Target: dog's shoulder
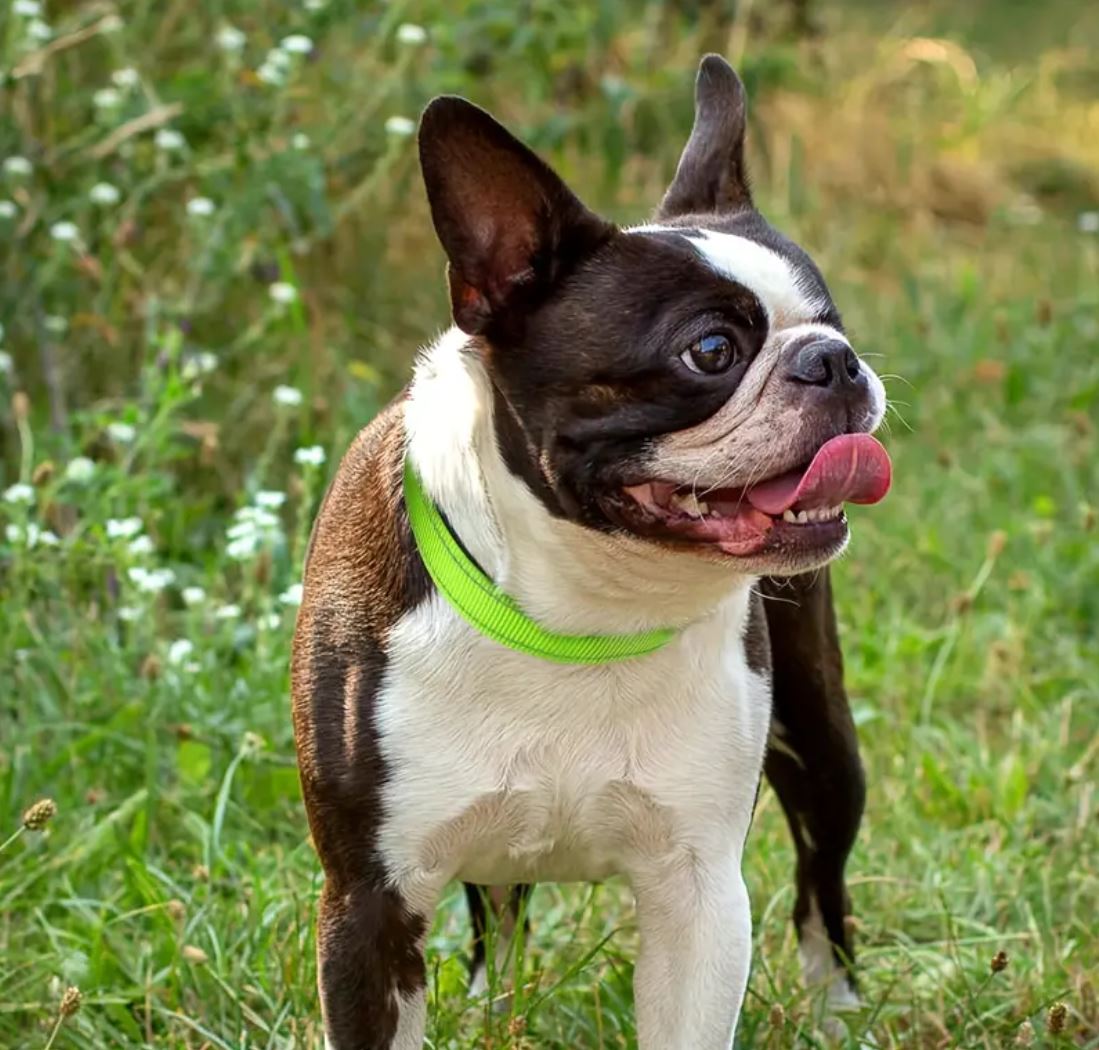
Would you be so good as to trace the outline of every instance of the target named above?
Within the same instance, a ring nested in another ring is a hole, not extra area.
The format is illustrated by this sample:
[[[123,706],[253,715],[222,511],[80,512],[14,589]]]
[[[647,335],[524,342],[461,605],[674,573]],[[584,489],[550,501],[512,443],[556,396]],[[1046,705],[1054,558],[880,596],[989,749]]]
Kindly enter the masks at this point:
[[[293,643],[291,679],[295,715],[305,766],[311,753],[325,750],[316,736],[322,723],[338,721],[337,712],[369,708],[387,662],[387,639],[392,626],[427,597],[432,585],[413,542],[403,502],[401,481],[405,442],[402,394],[384,410],[355,438],[333,479],[316,520],[307,555],[302,600]]]
[[[428,594],[429,579],[415,550],[402,498],[402,469],[406,442],[401,394],[358,434],[346,453],[324,499],[312,535],[306,560],[301,620],[314,618],[323,607],[348,633],[368,633],[380,642],[388,628]]]

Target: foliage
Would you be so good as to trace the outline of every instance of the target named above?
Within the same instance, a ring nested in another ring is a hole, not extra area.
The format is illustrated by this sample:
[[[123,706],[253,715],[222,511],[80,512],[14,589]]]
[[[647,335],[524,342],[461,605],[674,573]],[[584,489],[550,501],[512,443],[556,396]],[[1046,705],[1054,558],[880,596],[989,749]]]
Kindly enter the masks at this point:
[[[287,708],[286,657],[304,542],[327,476],[350,437],[404,380],[414,350],[446,324],[441,265],[416,178],[411,122],[431,94],[456,90],[488,105],[550,157],[589,201],[625,222],[643,218],[669,177],[690,121],[690,74],[703,49],[736,57],[753,94],[752,160],[765,213],[813,250],[859,346],[888,378],[897,489],[883,508],[855,515],[853,553],[836,571],[849,680],[870,779],[868,818],[851,864],[866,1008],[837,1036],[822,1032],[819,990],[802,990],[790,923],[792,850],[774,796],[763,792],[749,855],[758,947],[740,1045],[785,1046],[973,1047],[1032,1046],[1098,1046],[1099,702],[1096,421],[1099,417],[1099,21],[1077,4],[815,4],[816,33],[796,37],[784,6],[690,3],[433,3],[241,0],[55,4],[10,0],[0,20],[0,818],[14,834],[0,851],[0,1046],[289,1048],[319,1045],[310,922],[319,880],[300,805]],[[431,936],[432,1046],[633,1047],[630,981],[635,934],[627,892],[614,882],[600,888],[543,886],[534,897],[532,935],[514,959],[516,994],[500,1011],[464,993],[468,925],[457,893],[448,901]]]

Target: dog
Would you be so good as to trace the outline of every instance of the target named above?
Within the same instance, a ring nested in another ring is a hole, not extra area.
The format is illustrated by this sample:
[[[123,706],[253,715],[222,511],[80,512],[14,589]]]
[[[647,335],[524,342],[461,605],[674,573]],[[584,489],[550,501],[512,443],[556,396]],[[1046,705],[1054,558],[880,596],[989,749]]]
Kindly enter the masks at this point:
[[[698,69],[695,126],[652,223],[624,230],[592,213],[551,169],[483,110],[458,97],[436,97],[421,118],[418,153],[434,226],[446,256],[453,326],[420,354],[410,386],[360,433],[341,463],[313,526],[291,664],[295,734],[308,824],[326,875],[317,917],[318,987],[329,1050],[411,1050],[423,1044],[426,1016],[424,943],[438,899],[450,880],[488,887],[626,876],[635,897],[641,945],[635,971],[636,1026],[641,1050],[715,1050],[730,1047],[748,979],[752,921],[740,864],[763,770],[777,790],[798,847],[796,923],[807,978],[826,983],[839,1003],[855,998],[843,868],[861,816],[865,788],[847,702],[826,566],[848,543],[845,502],[877,503],[890,485],[889,457],[872,436],[886,407],[881,382],[852,349],[822,275],[805,252],[773,229],[754,208],[743,160],[747,101],[739,77],[722,58],[709,54]],[[486,919],[479,892],[471,897],[478,933]]]

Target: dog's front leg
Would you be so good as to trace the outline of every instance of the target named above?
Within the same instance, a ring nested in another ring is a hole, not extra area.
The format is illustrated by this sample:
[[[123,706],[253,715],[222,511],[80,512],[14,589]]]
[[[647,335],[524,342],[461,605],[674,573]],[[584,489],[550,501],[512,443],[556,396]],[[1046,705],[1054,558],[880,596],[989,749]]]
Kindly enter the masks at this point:
[[[751,949],[751,918],[747,891],[740,871],[740,855],[727,855],[708,862],[682,855],[633,877],[641,942],[634,983],[639,1050],[726,1050],[730,1047],[747,984]]]
[[[400,894],[391,888],[368,885],[341,886],[329,880],[324,887],[318,918],[318,980],[326,1033],[326,1050],[420,1050],[423,1044],[426,1018],[425,975],[423,944],[430,917],[409,911]]]

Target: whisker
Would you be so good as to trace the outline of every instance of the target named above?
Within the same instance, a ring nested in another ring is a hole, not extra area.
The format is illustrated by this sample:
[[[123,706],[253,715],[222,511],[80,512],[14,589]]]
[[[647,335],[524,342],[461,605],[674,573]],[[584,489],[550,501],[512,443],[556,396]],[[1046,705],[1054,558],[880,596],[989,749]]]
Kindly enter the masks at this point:
[[[903,415],[892,402],[887,402],[886,408],[887,413],[891,411],[908,431],[914,433],[914,429],[908,422]]]
[[[778,595],[765,593],[757,589],[753,589],[752,593],[759,596],[765,602],[776,602],[785,604],[789,604],[800,609],[801,603],[797,599],[782,597]]]
[[[901,375],[893,373],[883,373],[878,376],[883,382],[895,380],[903,383],[913,390],[915,389],[914,385],[906,378]]]

